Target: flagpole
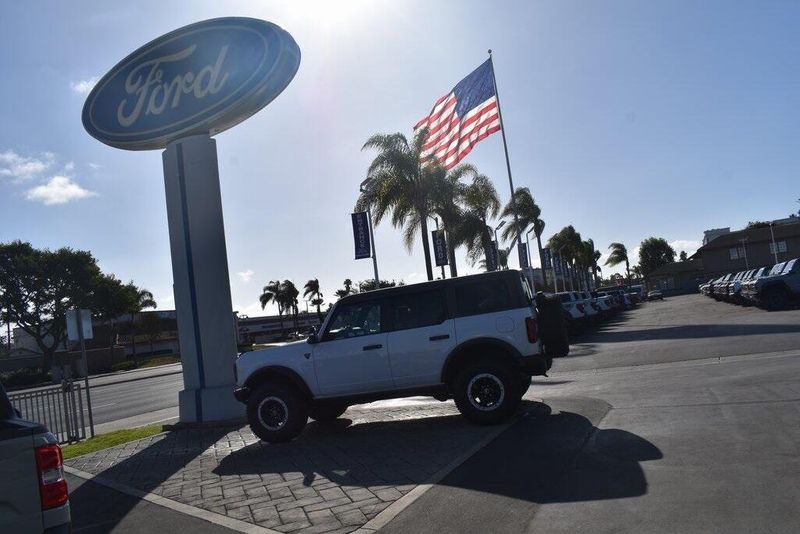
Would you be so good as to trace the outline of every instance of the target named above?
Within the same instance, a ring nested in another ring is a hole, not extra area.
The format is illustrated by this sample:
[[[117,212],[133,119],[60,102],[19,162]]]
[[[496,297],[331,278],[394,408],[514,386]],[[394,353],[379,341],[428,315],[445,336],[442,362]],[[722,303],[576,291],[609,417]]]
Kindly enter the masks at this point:
[[[515,198],[515,191],[513,183],[512,175],[503,119],[500,102],[499,91],[497,85],[492,56],[492,50],[489,48],[488,53],[492,68],[492,74],[498,113],[500,124],[505,156],[510,189],[511,193],[511,206],[514,217],[514,221],[517,238],[517,243],[518,255],[522,248],[521,234],[518,221],[518,215]]]

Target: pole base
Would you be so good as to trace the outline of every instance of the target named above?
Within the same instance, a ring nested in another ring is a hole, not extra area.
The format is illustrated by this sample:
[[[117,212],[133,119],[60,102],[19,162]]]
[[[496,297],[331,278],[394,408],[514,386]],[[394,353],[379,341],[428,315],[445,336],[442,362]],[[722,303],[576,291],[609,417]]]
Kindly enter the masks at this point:
[[[233,397],[233,385],[198,389],[186,389],[179,392],[179,419],[181,423],[196,423],[218,421],[228,421],[245,417],[245,407]]]

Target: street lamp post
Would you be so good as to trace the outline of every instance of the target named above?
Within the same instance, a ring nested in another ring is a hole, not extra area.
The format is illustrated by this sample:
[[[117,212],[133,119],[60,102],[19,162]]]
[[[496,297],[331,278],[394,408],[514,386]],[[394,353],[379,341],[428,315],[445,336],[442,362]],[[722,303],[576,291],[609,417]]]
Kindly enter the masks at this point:
[[[528,264],[532,269],[532,257],[530,251],[530,245],[529,234],[534,231],[535,231],[535,225],[534,227],[527,231],[525,235],[526,237],[526,244],[528,259]],[[545,266],[541,265],[542,272],[544,273],[544,267]]]
[[[375,283],[375,290],[380,289],[380,282],[377,263],[377,256],[374,238],[374,229],[371,214],[370,203],[371,205],[371,190],[365,187],[370,180],[369,178],[360,183],[360,192],[370,194],[370,202],[367,203],[367,212],[369,224],[371,249],[373,262]]]
[[[564,277],[565,274],[564,271],[563,261],[561,266],[562,276],[562,290],[566,290],[566,283]],[[560,263],[562,259],[561,251],[568,245],[564,244],[558,249],[557,254],[558,258]],[[558,289],[557,279],[554,267],[553,268],[554,288],[557,293]],[[553,258],[552,261],[555,262],[555,258]]]
[[[777,265],[778,262],[777,251],[777,247],[774,236],[773,225],[773,224],[772,220],[769,224],[770,231],[771,235],[772,248],[773,250],[774,260]]]

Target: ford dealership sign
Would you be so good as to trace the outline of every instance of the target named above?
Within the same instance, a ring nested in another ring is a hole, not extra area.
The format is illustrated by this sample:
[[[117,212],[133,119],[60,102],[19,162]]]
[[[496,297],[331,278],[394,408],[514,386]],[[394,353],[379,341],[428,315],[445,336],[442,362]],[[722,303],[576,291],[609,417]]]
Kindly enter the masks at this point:
[[[225,130],[248,118],[273,100],[292,80],[299,66],[300,48],[288,33],[272,23],[250,18],[219,18],[196,23],[171,32],[141,47],[118,64],[98,82],[85,103],[82,116],[84,127],[93,137],[110,146],[131,150],[163,149],[170,141],[191,135],[206,133],[211,135]]]

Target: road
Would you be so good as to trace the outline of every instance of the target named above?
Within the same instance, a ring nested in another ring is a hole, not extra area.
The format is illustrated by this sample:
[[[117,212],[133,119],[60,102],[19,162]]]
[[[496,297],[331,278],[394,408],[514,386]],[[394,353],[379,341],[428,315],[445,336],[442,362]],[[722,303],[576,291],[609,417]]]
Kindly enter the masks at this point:
[[[624,367],[790,350],[800,348],[800,310],[772,312],[720,303],[700,295],[689,295],[647,303],[597,328],[590,329],[574,338],[570,356],[555,362],[550,383],[565,373],[590,370],[602,370]],[[95,424],[98,432],[173,420],[178,416],[177,394],[183,387],[181,373],[126,382],[115,382],[133,377],[141,378],[166,372],[178,373],[180,365],[92,379],[92,396]],[[389,401],[372,406],[376,409],[399,401]],[[426,402],[423,398],[399,402]]]
[[[770,313],[752,308],[740,308],[695,295],[646,304],[615,324],[577,338],[575,354],[558,361],[549,379],[536,380],[527,396],[540,399],[553,410],[550,417],[524,418],[398,515],[381,533],[435,531],[439,533],[518,532],[540,533],[611,532],[797,532],[800,528],[800,371],[800,310]]]

